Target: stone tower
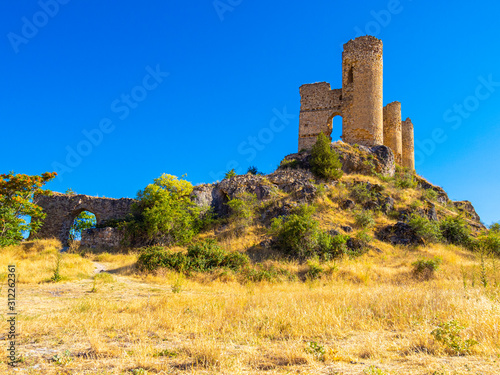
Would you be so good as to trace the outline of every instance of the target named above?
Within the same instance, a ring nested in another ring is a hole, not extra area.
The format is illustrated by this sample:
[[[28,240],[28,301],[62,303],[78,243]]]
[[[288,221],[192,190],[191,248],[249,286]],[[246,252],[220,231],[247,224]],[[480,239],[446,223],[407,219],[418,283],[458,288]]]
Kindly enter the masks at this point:
[[[402,155],[403,151],[402,138],[401,103],[396,101],[385,106],[383,110],[383,135],[384,145],[388,147],[393,151],[396,163],[402,165],[403,156]]]
[[[414,171],[415,168],[414,145],[414,131],[413,124],[410,118],[408,118],[402,122],[402,163],[403,167],[407,167]]]
[[[344,44],[343,59],[343,77],[342,100],[343,130],[342,140],[347,143],[371,146],[383,144],[383,46],[382,41],[372,36],[362,36]]]

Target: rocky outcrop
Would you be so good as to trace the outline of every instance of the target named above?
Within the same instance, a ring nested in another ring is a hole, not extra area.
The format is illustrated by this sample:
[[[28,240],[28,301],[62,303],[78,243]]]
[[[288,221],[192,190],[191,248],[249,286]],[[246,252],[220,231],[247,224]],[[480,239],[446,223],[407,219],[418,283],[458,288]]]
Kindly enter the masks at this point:
[[[471,203],[471,202],[470,202],[466,200],[462,201],[454,201],[453,204],[460,212],[464,213],[465,217],[471,220],[478,222],[481,220],[475,209]]]
[[[437,197],[436,199],[439,203],[444,204],[445,204],[450,200],[447,194],[444,190],[444,189],[438,186],[432,184],[424,178],[420,176],[416,175],[415,174],[414,178],[417,183],[417,186],[422,189],[435,191],[437,193]]]
[[[229,208],[226,204],[229,200],[240,197],[246,193],[255,194],[258,200],[268,200],[272,195],[280,190],[287,193],[293,193],[296,200],[300,202],[310,202],[315,196],[317,189],[314,183],[315,179],[311,172],[302,169],[294,170],[282,169],[265,176],[248,174],[235,176],[229,179],[225,179],[219,183],[199,185],[194,187],[192,195],[194,201],[201,207],[212,207],[215,213],[221,215],[227,215]]]
[[[424,243],[420,236],[418,236],[410,225],[403,222],[398,222],[397,224],[391,225],[386,226],[376,232],[376,236],[379,240],[390,243],[394,245],[416,245]]]
[[[394,176],[395,172],[395,166],[394,155],[390,148],[382,145],[371,147],[356,145],[352,146],[341,141],[338,141],[331,144],[332,149],[336,151],[342,164],[342,169],[344,173],[351,174],[357,174],[372,175],[376,172],[384,176]],[[290,168],[297,168],[310,169],[310,162],[311,156],[309,152],[305,151],[303,152],[289,155],[285,157],[279,169]]]

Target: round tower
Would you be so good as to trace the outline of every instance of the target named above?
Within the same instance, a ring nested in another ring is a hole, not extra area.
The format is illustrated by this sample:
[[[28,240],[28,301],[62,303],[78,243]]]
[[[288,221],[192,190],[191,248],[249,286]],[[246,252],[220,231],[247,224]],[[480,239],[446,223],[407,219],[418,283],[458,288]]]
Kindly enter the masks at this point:
[[[411,120],[412,119],[408,118],[402,122],[402,163],[403,167],[409,168],[414,171],[415,167],[414,146],[414,128]]]
[[[344,44],[343,59],[343,87],[342,91],[343,109],[343,133],[342,138],[344,142],[352,144],[359,144],[367,146],[382,145],[383,141],[383,45],[382,41],[372,36],[361,36]]]
[[[383,141],[385,146],[389,147],[393,151],[396,163],[402,166],[402,131],[401,108],[401,103],[396,101],[389,104],[383,108]]]

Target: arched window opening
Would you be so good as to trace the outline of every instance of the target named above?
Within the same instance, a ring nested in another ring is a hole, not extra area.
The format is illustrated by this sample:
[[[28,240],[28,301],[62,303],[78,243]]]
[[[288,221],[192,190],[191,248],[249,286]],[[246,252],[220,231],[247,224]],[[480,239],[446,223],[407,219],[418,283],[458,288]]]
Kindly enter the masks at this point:
[[[339,115],[341,114],[335,113],[329,120],[328,125],[329,129],[332,129],[331,134],[331,138],[332,142],[335,142],[342,139],[341,137],[343,132],[343,127],[342,116]]]
[[[95,228],[97,223],[96,216],[92,213],[88,211],[83,211],[76,216],[74,220],[70,229],[69,238],[70,243],[81,240],[81,235],[84,230],[88,229]]]

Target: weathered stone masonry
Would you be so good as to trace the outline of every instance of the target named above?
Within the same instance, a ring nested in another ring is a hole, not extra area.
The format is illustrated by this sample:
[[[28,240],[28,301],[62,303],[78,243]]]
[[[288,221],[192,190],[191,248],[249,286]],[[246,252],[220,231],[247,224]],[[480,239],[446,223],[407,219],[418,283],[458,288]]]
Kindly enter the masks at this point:
[[[300,86],[301,104],[299,127],[299,149],[310,149],[315,142],[318,135],[322,132],[331,138],[332,126],[332,118],[338,115],[343,117],[342,141],[351,144],[358,144],[370,147],[384,144],[392,149],[396,162],[414,170],[413,131],[412,124],[410,138],[410,126],[411,122],[406,124],[406,131],[401,120],[401,103],[393,102],[383,108],[383,46],[382,41],[372,36],[363,36],[350,41],[344,45],[342,71],[342,89],[331,89],[330,84],[325,82],[304,85]]]
[[[54,193],[50,196],[40,195],[35,196],[34,203],[40,206],[47,215],[42,226],[35,237],[38,238],[57,238],[66,246],[69,236],[69,232],[74,220],[81,212],[86,211],[93,213],[96,217],[97,225],[105,224],[107,221],[125,218],[131,211],[131,207],[134,202],[134,199],[124,198],[118,199],[93,197],[85,195],[69,195],[58,193]],[[92,241],[89,237],[87,241]]]

